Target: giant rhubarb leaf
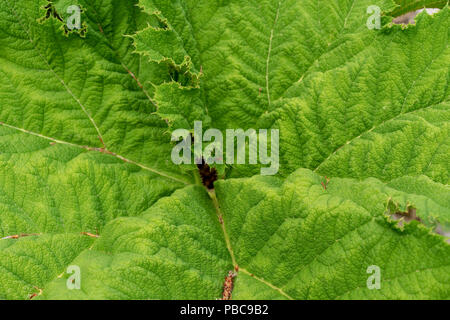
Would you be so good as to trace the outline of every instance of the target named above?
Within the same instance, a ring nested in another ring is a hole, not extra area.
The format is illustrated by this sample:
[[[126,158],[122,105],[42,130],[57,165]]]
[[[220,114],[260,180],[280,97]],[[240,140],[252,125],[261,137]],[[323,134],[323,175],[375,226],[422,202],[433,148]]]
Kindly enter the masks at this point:
[[[450,231],[450,180],[449,9],[445,1],[337,0],[131,0],[1,0],[0,9],[0,299],[215,299],[223,297],[224,277],[234,270],[233,299],[450,299],[450,246],[442,231]],[[198,172],[197,166],[177,166],[171,162],[171,132],[177,129],[193,130],[195,121],[203,121],[204,129],[280,129],[280,174],[270,177],[259,176],[259,165],[231,165],[210,191],[203,186],[205,168]],[[424,7],[443,8],[433,17],[421,12],[413,26],[393,25],[392,17]],[[69,30],[66,23],[72,5],[81,8],[81,29]],[[379,6],[381,29],[367,28],[368,6]],[[75,266],[81,273],[81,290],[70,290],[67,270]],[[380,271],[380,286],[374,289],[367,282],[373,267]],[[395,220],[401,215],[412,222]]]

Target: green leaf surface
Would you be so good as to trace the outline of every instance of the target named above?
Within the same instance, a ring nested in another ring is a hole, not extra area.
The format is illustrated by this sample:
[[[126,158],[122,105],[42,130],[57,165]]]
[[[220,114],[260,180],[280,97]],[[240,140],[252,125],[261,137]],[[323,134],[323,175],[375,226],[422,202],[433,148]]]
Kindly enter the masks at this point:
[[[74,34],[67,37],[57,30],[61,22],[54,18],[38,24],[37,19],[46,14],[42,7],[47,3],[42,0],[34,2],[6,0],[2,2],[0,10],[1,18],[0,28],[2,33],[1,46],[2,76],[0,81],[2,108],[0,112],[3,123],[56,139],[93,148],[105,148],[130,160],[141,164],[153,170],[189,183],[193,177],[182,177],[170,160],[170,135],[166,135],[166,124],[154,113],[155,107],[150,88],[152,82],[163,82],[165,78],[156,74],[154,79],[149,76],[153,73],[148,70],[153,66],[141,62],[140,57],[132,53],[132,39],[123,36],[135,32],[147,15],[140,12],[133,2],[110,1],[106,3],[89,1],[83,2],[88,20],[89,31],[84,39]]]
[[[73,263],[79,265],[85,275],[82,290],[67,291],[65,279],[60,279],[49,285],[43,297],[53,299],[61,298],[88,299],[212,299],[220,297],[224,269],[232,268],[222,232],[212,203],[202,187],[188,187],[169,198],[163,199],[139,217],[118,219],[106,226],[105,235],[95,245],[92,250],[85,251]]]
[[[234,291],[234,298],[253,298],[332,299],[378,298],[385,299],[429,298],[444,299],[449,296],[449,246],[441,239],[415,221],[400,231],[384,214],[390,198],[397,199],[404,203],[408,201],[422,207],[417,213],[426,213],[427,206],[420,204],[416,195],[404,194],[400,197],[396,191],[386,188],[378,181],[371,179],[361,182],[345,179],[331,179],[325,191],[322,184],[323,178],[307,170],[302,169],[292,174],[284,182],[274,178],[239,179],[218,184],[217,193],[223,213],[235,259],[241,271]],[[380,290],[369,290],[366,285],[367,277],[366,269],[372,265],[379,266],[383,278]],[[266,290],[260,290],[261,282],[266,286]],[[241,273],[246,274],[241,281]]]
[[[71,263],[75,257],[90,246],[94,242],[91,238],[78,234],[65,234],[44,235],[37,237],[31,237],[19,241],[13,240],[2,241],[0,255],[0,281],[2,285],[0,296],[4,299],[13,299],[24,300],[32,298],[33,294],[40,294],[41,288],[46,287],[49,282],[62,274]]]
[[[66,270],[73,259],[93,242],[91,238],[80,233],[102,234],[105,224],[121,216],[138,216],[160,198],[169,195],[183,184],[150,172],[109,155],[98,153],[90,153],[81,148],[64,144],[55,144],[49,140],[0,126],[0,166],[2,173],[0,177],[0,238],[25,235],[19,239],[0,239],[0,269],[5,269],[0,274],[1,292],[6,298],[25,299],[36,291],[35,287],[42,288],[51,280]]]
[[[346,168],[353,167],[344,175],[361,178],[371,176],[386,180],[406,174],[425,174],[442,183],[448,184],[448,130],[448,83],[449,77],[448,18],[449,10],[445,9],[433,18],[425,13],[419,15],[417,25],[404,30],[396,26],[371,35],[366,40],[356,39],[357,45],[350,42],[342,47],[340,57],[349,54],[350,61],[336,67],[322,67],[318,74],[307,79],[292,92],[294,96],[305,97],[287,99],[280,113],[278,124],[281,132],[280,151],[289,172],[302,165],[333,177],[338,169],[341,177]],[[361,171],[370,170],[367,175]],[[441,149],[446,155],[440,156]],[[377,156],[372,153],[376,148]]]
[[[64,278],[55,280],[44,293],[43,298],[96,299],[214,299],[220,297],[223,275],[235,265],[239,266],[234,293],[235,299],[328,299],[351,298],[448,298],[450,289],[448,280],[450,248],[442,238],[415,221],[401,229],[386,215],[392,203],[401,208],[412,203],[423,216],[436,212],[449,212],[449,207],[441,207],[434,202],[439,200],[398,191],[372,178],[362,182],[346,179],[332,179],[324,190],[321,177],[308,170],[301,169],[285,179],[261,177],[223,181],[217,185],[217,213],[223,215],[225,236],[217,222],[216,211],[206,192],[200,188],[189,187],[161,200],[141,216],[117,219],[106,226],[104,236],[96,242],[92,250],[85,251],[73,263],[81,267],[86,276],[82,291],[67,291]],[[369,290],[366,286],[367,276],[366,269],[372,265],[380,266],[383,278],[381,290]]]
[[[235,270],[233,299],[450,299],[450,246],[445,232],[450,232],[450,113],[449,86],[450,54],[448,42],[450,10],[444,1],[340,0],[173,0],[36,0],[2,0],[0,10],[0,299],[221,299],[226,275]],[[260,165],[235,165],[221,166],[212,191],[204,188],[196,165],[176,166],[171,159],[171,133],[177,129],[193,130],[194,121],[203,121],[203,129],[280,129],[280,174],[260,177]],[[415,25],[393,25],[391,17],[426,6],[442,8],[436,15],[418,14]],[[81,6],[83,30],[66,33],[69,5]],[[380,30],[368,30],[368,8],[379,5],[382,16]],[[81,268],[81,290],[68,289],[69,266]],[[372,266],[379,267],[381,288],[369,290],[367,270]],[[395,215],[407,215],[412,209],[416,216],[411,222],[394,220]]]

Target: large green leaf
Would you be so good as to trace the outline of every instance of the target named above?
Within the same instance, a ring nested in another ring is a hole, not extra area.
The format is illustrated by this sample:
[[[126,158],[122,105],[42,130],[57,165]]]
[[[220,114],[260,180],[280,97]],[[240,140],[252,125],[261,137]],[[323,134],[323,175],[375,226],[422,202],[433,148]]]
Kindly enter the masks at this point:
[[[6,124],[64,141],[94,148],[103,148],[146,166],[153,170],[188,182],[193,181],[192,177],[182,177],[170,160],[170,136],[166,135],[166,124],[155,115],[155,103],[152,98],[152,83],[165,81],[163,70],[151,77],[155,67],[147,63],[143,64],[139,56],[132,54],[131,39],[123,35],[136,33],[138,26],[144,26],[145,16],[132,1],[86,1],[81,3],[86,9],[85,19],[89,30],[85,39],[73,34],[67,38],[60,29],[61,23],[56,19],[50,18],[41,23],[36,22],[40,17],[45,16],[44,6],[46,1],[7,1],[2,1],[0,9],[1,50],[0,57],[2,65],[0,83],[1,118]]]
[[[449,154],[449,9],[443,1],[339,0],[172,0],[37,0],[2,0],[0,7],[0,299],[221,299],[225,276],[235,269],[233,299],[450,299],[450,246],[442,231],[450,231]],[[280,129],[280,174],[274,177],[258,177],[260,166],[230,165],[225,180],[215,181],[215,189],[206,191],[195,166],[175,166],[171,160],[171,132],[176,129],[192,130],[195,120],[202,120],[205,128]],[[391,24],[392,17],[425,6],[444,8],[432,17],[423,12],[408,28]],[[69,5],[80,5],[83,30],[68,32],[65,22]],[[380,6],[382,29],[367,29],[368,6]],[[67,284],[70,266],[81,268],[81,290],[69,290]],[[381,288],[373,291],[366,286],[371,265],[381,269]],[[406,216],[413,212],[412,222],[396,221],[396,216]]]
[[[423,217],[442,212],[449,219],[449,207],[441,207],[443,199],[403,192],[390,187],[372,178],[362,182],[346,179],[332,179],[324,190],[322,183],[323,178],[311,171],[301,169],[285,179],[261,177],[223,181],[217,185],[217,199],[212,193],[212,203],[203,189],[189,187],[161,200],[139,218],[119,218],[107,225],[104,236],[74,261],[85,273],[83,291],[67,290],[65,278],[55,280],[44,292],[43,298],[148,299],[220,299],[223,276],[235,265],[240,267],[233,296],[239,299],[285,298],[300,299],[376,298],[449,298],[450,246],[416,221],[401,229],[386,215],[391,208],[403,210],[409,205],[414,205]],[[382,271],[381,290],[369,290],[366,285],[368,275],[365,270],[372,265],[378,266]],[[216,213],[223,218],[223,234],[217,221]]]

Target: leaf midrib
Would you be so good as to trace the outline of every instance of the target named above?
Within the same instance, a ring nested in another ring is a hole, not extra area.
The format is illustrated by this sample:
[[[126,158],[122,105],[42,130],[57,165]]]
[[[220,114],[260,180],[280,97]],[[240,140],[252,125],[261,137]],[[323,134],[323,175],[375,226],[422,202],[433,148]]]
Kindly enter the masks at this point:
[[[3,126],[15,130],[19,131],[23,133],[38,137],[55,143],[83,149],[89,152],[98,152],[107,155],[115,157],[123,162],[135,165],[145,170],[161,176],[168,179],[181,183],[185,185],[190,185],[193,183],[174,177],[169,174],[159,170],[149,167],[120,155],[101,148],[88,146],[86,145],[81,145],[57,139],[24,129],[1,122],[0,121],[0,126]]]

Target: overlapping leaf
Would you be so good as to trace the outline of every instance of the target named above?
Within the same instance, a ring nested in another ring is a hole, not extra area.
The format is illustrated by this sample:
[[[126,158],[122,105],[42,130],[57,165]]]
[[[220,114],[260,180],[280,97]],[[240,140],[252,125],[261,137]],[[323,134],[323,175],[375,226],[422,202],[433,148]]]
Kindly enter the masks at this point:
[[[435,213],[444,213],[449,219],[449,206],[443,206],[442,198],[398,191],[372,178],[362,182],[348,179],[332,179],[323,190],[322,177],[302,168],[285,179],[259,177],[224,181],[216,184],[218,203],[216,209],[203,189],[190,187],[160,201],[139,218],[121,218],[110,223],[105,229],[105,236],[73,262],[85,271],[83,291],[66,290],[66,276],[51,283],[44,294],[43,298],[97,299],[220,299],[224,271],[233,269],[232,263],[240,267],[233,296],[238,299],[316,299],[361,298],[449,298],[450,245],[416,221],[401,229],[385,215],[391,207],[401,210],[412,204],[425,216],[431,216]],[[367,290],[367,267],[377,265],[382,271],[382,289],[378,290]],[[221,233],[216,214],[223,215],[227,238]]]

